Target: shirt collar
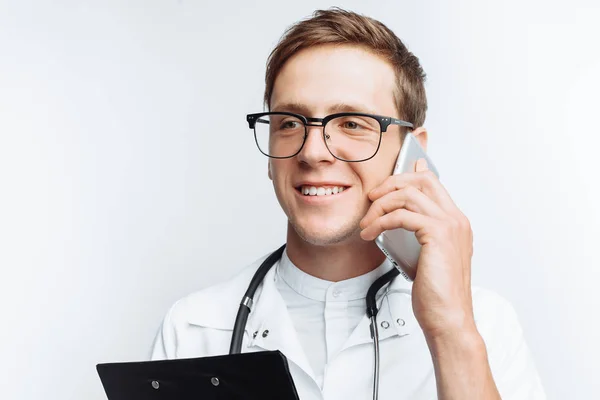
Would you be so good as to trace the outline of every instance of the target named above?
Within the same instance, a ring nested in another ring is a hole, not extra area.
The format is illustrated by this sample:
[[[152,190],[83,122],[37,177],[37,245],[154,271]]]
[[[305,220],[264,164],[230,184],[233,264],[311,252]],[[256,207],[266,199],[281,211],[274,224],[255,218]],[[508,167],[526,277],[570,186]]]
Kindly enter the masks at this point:
[[[375,280],[393,268],[393,265],[387,259],[374,269],[368,273],[352,278],[336,282],[321,279],[311,275],[303,271],[293,264],[293,262],[288,258],[287,249],[283,253],[282,257],[277,267],[277,276],[295,291],[299,294],[307,298],[323,302],[326,300],[327,292],[333,289],[342,294],[339,298],[339,301],[344,301],[364,299],[369,288]]]

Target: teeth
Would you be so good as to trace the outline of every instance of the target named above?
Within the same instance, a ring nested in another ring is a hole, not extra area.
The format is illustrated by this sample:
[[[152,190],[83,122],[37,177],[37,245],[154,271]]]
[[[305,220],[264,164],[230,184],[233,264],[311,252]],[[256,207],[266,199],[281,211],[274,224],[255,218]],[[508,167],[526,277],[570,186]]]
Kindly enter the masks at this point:
[[[336,187],[338,186],[330,187],[325,187],[305,186],[301,186],[301,192],[303,195],[318,196],[324,196],[336,194],[340,193],[344,191],[344,187]]]

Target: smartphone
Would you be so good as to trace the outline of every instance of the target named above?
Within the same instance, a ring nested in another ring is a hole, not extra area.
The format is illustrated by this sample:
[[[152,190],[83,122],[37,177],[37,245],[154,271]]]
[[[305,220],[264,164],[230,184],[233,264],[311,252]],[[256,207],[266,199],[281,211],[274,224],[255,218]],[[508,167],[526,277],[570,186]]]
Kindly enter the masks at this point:
[[[401,228],[382,232],[375,240],[375,242],[388,259],[397,267],[406,280],[412,281],[415,279],[418,260],[420,255],[421,246],[417,240],[414,232],[408,231]],[[421,158],[425,158],[429,168],[439,179],[439,173],[431,160],[412,133],[408,132],[405,138],[397,158],[393,174],[397,174],[407,172],[414,172],[416,163]]]

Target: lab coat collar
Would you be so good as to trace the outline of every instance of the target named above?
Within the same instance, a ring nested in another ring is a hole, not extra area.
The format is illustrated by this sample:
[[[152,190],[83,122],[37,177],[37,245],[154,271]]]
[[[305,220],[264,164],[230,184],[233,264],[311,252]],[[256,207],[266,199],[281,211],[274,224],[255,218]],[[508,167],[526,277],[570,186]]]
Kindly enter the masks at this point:
[[[277,262],[268,272],[254,297],[254,304],[246,324],[244,342],[245,349],[256,346],[266,350],[280,350],[303,370],[307,372],[312,370],[300,343],[285,304],[275,285]],[[252,277],[262,262],[266,259],[266,255],[243,270],[231,280],[205,289],[188,297],[189,310],[187,320],[189,324],[209,328],[232,331],[239,305]],[[379,310],[377,317],[380,341],[395,336],[405,336],[413,332],[419,327],[412,310],[411,295],[412,284],[399,275],[393,282],[384,289],[384,293],[379,296],[378,306]],[[341,349],[372,342],[369,326],[370,322],[365,315]]]

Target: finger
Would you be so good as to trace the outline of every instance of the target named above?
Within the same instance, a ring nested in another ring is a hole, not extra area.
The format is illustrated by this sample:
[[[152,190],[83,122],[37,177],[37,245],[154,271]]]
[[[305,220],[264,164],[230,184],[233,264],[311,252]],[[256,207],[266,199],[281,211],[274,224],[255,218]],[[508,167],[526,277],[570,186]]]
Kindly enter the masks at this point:
[[[418,159],[415,167],[415,172],[420,172],[425,171],[429,169],[428,166],[427,160],[423,158],[419,158],[421,159]]]
[[[460,211],[453,201],[449,194],[437,177],[431,170],[416,172],[409,172],[390,176],[379,186],[370,192],[368,196],[371,201],[375,201],[379,198],[393,191],[399,190],[408,186],[413,186],[421,191],[436,203],[447,213],[453,215]]]
[[[427,160],[423,158],[419,158],[413,165],[413,168],[414,172],[422,172],[428,170],[428,167]],[[377,189],[373,190],[369,193],[369,198],[373,201],[376,199],[371,197],[374,196],[380,197],[386,193],[381,194],[379,188],[375,188]]]
[[[364,240],[373,240],[384,231],[398,228],[402,228],[412,232],[416,232],[435,223],[433,218],[404,209],[398,209],[376,219],[359,233]]]
[[[373,203],[359,224],[361,228],[368,226],[373,220],[401,208],[438,219],[447,219],[448,217],[440,207],[432,200],[423,193],[414,187],[408,185],[408,187],[389,193],[373,202]]]

